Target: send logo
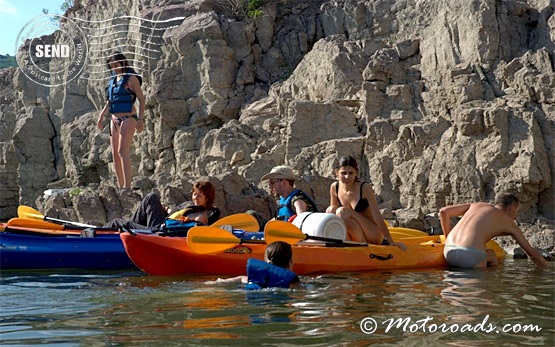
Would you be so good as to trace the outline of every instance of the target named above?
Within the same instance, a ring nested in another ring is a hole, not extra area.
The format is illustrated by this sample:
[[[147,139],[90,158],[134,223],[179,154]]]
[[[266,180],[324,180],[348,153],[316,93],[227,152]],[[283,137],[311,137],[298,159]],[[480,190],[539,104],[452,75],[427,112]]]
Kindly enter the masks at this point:
[[[35,45],[35,56],[38,58],[46,57],[47,58],[68,58],[70,55],[70,49],[69,45]]]

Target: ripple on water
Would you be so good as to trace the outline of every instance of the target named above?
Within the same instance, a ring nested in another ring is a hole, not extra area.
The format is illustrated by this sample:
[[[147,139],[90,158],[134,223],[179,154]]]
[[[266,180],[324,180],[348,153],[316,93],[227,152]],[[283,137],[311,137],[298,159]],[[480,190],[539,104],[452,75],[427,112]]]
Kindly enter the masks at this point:
[[[244,291],[239,284],[209,285],[204,283],[213,277],[172,277],[146,276],[134,273],[116,274],[32,274],[1,276],[0,340],[15,344],[42,344],[102,346],[111,345],[167,346],[176,345],[216,345],[220,346],[269,345],[365,346],[371,344],[445,346],[555,345],[554,270],[538,270],[529,262],[509,262],[502,267],[493,269],[462,271],[431,269],[403,271],[384,271],[335,275],[301,276],[304,286],[293,290]],[[476,325],[488,317],[487,323],[521,325],[536,324],[543,329],[539,332],[516,332],[498,333],[449,331],[445,332],[403,331],[402,327],[387,330],[387,320],[410,318],[412,322],[431,317],[429,324]],[[380,323],[374,334],[362,334],[360,324],[368,316]]]

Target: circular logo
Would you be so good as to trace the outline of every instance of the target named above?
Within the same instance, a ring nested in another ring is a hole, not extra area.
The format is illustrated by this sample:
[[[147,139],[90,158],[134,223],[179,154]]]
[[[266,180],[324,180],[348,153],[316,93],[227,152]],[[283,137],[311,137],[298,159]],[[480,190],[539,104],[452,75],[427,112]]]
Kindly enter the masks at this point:
[[[361,331],[365,334],[372,334],[376,331],[378,326],[377,322],[372,318],[368,317],[363,319],[360,323],[360,327]]]
[[[47,14],[36,17],[28,22],[19,33],[16,43],[16,57],[20,70],[30,79],[34,82],[44,86],[53,87],[63,85],[74,79],[83,71],[88,53],[87,39],[81,28],[69,19],[63,16]]]

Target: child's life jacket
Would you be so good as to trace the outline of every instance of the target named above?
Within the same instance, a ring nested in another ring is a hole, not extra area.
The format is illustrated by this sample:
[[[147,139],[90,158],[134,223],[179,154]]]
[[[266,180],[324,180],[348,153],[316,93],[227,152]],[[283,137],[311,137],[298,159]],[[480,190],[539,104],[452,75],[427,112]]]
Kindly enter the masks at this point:
[[[248,283],[246,287],[248,289],[257,289],[274,287],[285,288],[289,288],[292,283],[299,282],[298,276],[293,272],[275,265],[257,259],[251,258],[247,262],[247,271]]]

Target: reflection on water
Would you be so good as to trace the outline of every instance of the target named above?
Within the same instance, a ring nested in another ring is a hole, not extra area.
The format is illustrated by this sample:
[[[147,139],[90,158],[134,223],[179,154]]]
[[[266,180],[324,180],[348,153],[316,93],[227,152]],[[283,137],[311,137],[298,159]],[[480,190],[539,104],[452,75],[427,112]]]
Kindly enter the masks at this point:
[[[256,291],[244,291],[239,284],[205,285],[212,277],[171,277],[145,276],[139,272],[123,273],[92,273],[4,272],[0,282],[0,341],[5,345],[88,346],[152,346],[191,345],[208,346],[285,345],[354,346],[381,345],[457,346],[542,345],[555,345],[554,270],[540,270],[528,261],[518,262],[509,261],[501,268],[462,271],[434,269],[340,274],[302,277],[304,287],[292,290],[281,289]],[[367,318],[372,318],[379,324],[373,334],[363,334],[360,323]],[[510,326],[517,329],[499,333],[478,329],[480,323],[497,327]],[[539,331],[523,331],[527,325],[536,325]],[[476,331],[462,331],[466,323],[466,328],[475,327]]]

